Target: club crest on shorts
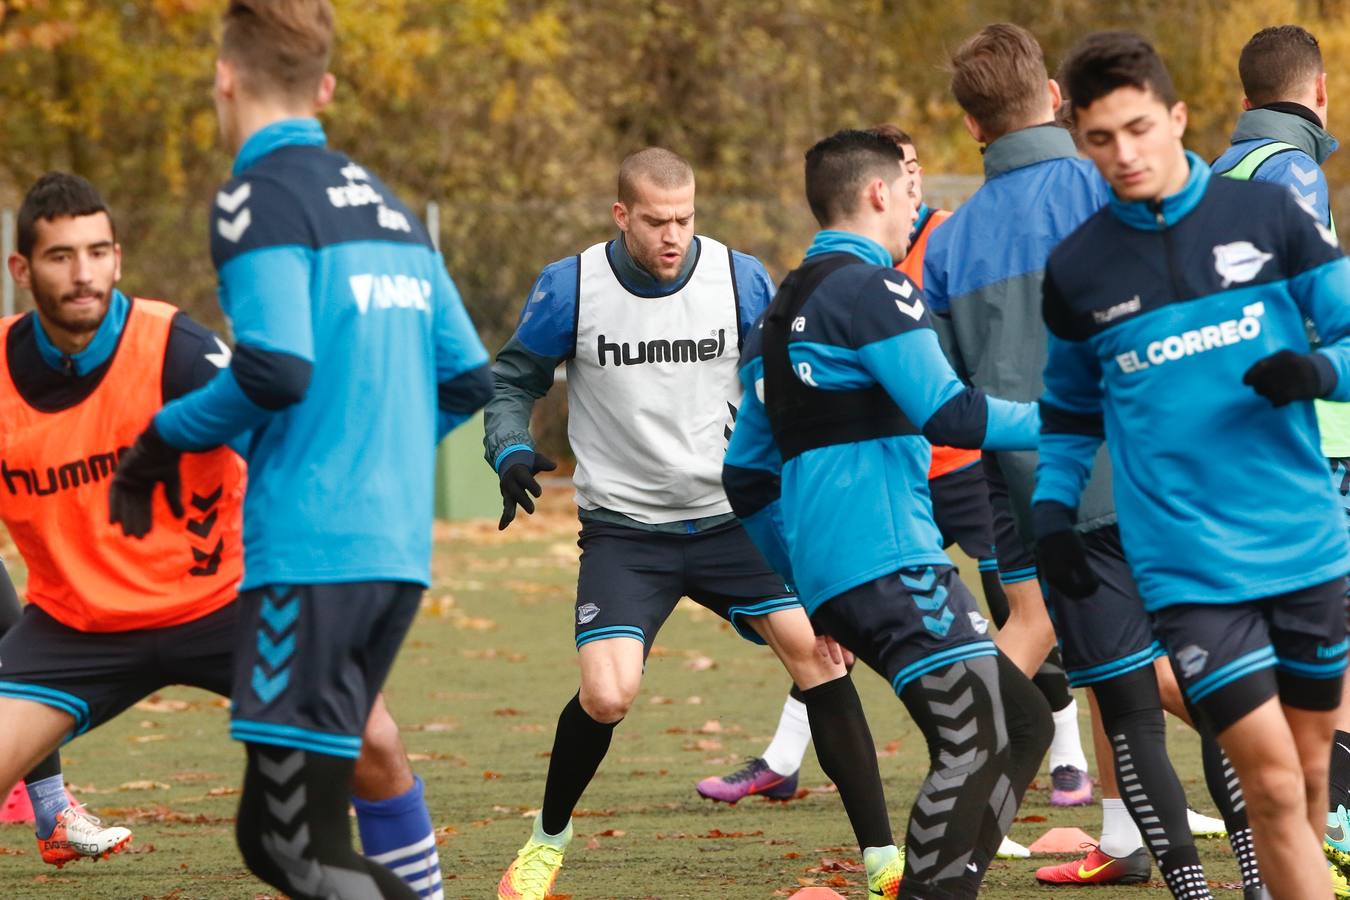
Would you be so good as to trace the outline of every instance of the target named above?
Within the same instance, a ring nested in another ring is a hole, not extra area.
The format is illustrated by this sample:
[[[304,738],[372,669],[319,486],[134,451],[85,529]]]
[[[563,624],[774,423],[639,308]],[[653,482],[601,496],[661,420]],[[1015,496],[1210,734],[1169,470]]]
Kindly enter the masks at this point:
[[[1226,288],[1235,283],[1244,283],[1253,280],[1268,261],[1273,258],[1272,254],[1264,252],[1248,241],[1237,241],[1226,244],[1218,245],[1213,248],[1216,271],[1223,280],[1222,287]]]
[[[1176,660],[1184,676],[1193,678],[1204,670],[1208,657],[1208,652],[1193,643],[1181,649],[1176,655]]]
[[[601,609],[595,603],[587,603],[577,607],[577,623],[583,625],[589,623],[597,617]]]

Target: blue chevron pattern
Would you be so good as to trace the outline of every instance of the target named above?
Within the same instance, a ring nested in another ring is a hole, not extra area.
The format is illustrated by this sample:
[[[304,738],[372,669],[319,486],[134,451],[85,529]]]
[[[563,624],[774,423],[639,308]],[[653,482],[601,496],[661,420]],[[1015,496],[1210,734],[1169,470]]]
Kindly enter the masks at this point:
[[[901,570],[898,574],[902,585],[908,590],[911,599],[918,608],[928,614],[920,617],[925,629],[931,634],[938,637],[946,637],[955,619],[955,615],[947,605],[949,590],[939,582],[939,576],[934,566],[928,566]]]
[[[276,593],[270,588],[265,590],[260,605],[260,621],[256,638],[256,650],[260,660],[253,665],[250,684],[255,695],[265,704],[270,704],[285,691],[290,682],[289,666],[297,644],[294,628],[300,613],[300,598],[293,587]]]

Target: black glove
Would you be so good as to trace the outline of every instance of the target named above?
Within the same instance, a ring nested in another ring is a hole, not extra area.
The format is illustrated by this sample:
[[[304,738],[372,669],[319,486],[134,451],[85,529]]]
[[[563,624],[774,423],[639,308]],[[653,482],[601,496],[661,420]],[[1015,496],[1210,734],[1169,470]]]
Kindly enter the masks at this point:
[[[1280,407],[1294,401],[1315,399],[1327,396],[1337,386],[1337,375],[1329,359],[1318,353],[1301,354],[1289,349],[1284,349],[1256,361],[1244,374],[1242,381],[1271,402],[1273,406]]]
[[[534,476],[540,472],[553,471],[558,466],[552,460],[537,452],[523,449],[512,452],[503,459],[499,468],[500,488],[503,498],[503,511],[499,524],[499,530],[504,530],[515,518],[517,506],[521,507],[529,514],[533,514],[535,507],[530,495],[540,497],[543,490]]]
[[[1037,540],[1037,561],[1039,569],[1050,586],[1070,599],[1083,599],[1094,593],[1101,583],[1088,562],[1084,542],[1075,528],[1076,512],[1063,504],[1044,500],[1033,507],[1033,525]]]
[[[181,452],[164,441],[152,422],[128,451],[121,455],[110,490],[109,523],[120,524],[125,535],[140,539],[150,531],[153,524],[152,501],[156,485],[162,482],[170,509],[177,518],[184,515],[179,467]]]

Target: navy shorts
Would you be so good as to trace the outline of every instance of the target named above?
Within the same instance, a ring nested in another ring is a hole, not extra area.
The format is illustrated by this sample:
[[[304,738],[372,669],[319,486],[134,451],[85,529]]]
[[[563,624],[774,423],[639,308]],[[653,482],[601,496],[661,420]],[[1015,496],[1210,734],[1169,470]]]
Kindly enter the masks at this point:
[[[939,530],[944,548],[956,544],[970,558],[978,561],[992,559],[994,555],[994,537],[988,490],[982,468],[977,462],[929,480],[928,485],[930,493],[934,520]]]
[[[647,654],[658,632],[682,596],[687,596],[730,622],[744,638],[757,643],[765,643],[743,619],[801,606],[796,596],[771,568],[738,522],[732,521],[701,532],[672,534],[655,532],[592,520],[583,520],[578,541],[581,551],[575,618],[575,647],[607,638],[629,638],[641,641]]]
[[[1167,648],[1189,703],[1218,734],[1275,695],[1284,706],[1315,711],[1335,710],[1339,705],[1347,651],[1345,608],[1346,579],[1338,578],[1323,584],[1264,599],[1239,603],[1183,604],[1165,607],[1154,613],[1155,629]]]
[[[1037,579],[1038,571],[1032,550],[1024,543],[1017,529],[1007,486],[995,456],[987,453],[982,455],[982,464],[991,511],[993,537],[1000,580],[1003,584],[1011,584]]]
[[[1082,534],[1090,566],[1101,582],[1095,594],[1081,599],[1066,598],[1046,585],[1045,592],[1047,609],[1053,621],[1068,681],[1072,687],[1089,686],[1150,665],[1166,651],[1156,638],[1129,566],[1124,557],[1118,529],[1114,526],[1107,526]]]
[[[998,650],[987,635],[989,623],[979,612],[977,603],[952,566],[932,566],[903,569],[845,591],[822,604],[811,618],[818,633],[828,634],[890,682],[897,696],[915,679],[959,661],[980,656],[995,656]]]
[[[380,581],[310,585],[274,585],[246,591],[240,595],[235,674],[232,696],[231,736],[240,741],[286,747],[353,759],[358,755],[367,718],[421,602],[423,586],[407,582]]]
[[[70,738],[110,720],[146,696],[173,683],[197,687],[228,697],[231,686],[238,614],[237,603],[231,603],[208,615],[173,627],[115,632],[84,632],[64,625],[34,604],[26,607],[19,621],[0,638],[0,695],[42,703],[72,715],[76,722]]]

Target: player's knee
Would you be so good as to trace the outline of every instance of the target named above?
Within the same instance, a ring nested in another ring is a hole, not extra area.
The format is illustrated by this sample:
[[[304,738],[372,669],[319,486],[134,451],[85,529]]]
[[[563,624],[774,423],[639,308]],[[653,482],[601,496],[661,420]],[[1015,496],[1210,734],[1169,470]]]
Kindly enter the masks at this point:
[[[1271,759],[1256,771],[1245,775],[1241,780],[1241,786],[1246,799],[1249,816],[1256,820],[1264,819],[1271,820],[1283,818],[1293,810],[1303,805],[1305,794],[1305,782],[1303,773],[1295,761]]]
[[[621,681],[609,681],[599,685],[583,686],[581,693],[581,704],[584,710],[592,719],[605,724],[614,724],[625,717],[636,697],[638,686],[636,682],[631,685]]]
[[[373,760],[389,758],[402,758],[404,754],[397,724],[382,703],[376,703],[367,721],[362,738],[362,757],[368,756]]]

